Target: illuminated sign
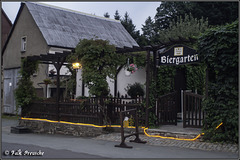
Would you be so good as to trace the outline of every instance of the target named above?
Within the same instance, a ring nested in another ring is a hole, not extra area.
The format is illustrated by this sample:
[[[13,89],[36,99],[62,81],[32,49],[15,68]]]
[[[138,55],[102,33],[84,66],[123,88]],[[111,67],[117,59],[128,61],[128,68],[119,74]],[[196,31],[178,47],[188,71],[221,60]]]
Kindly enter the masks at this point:
[[[187,64],[199,62],[199,60],[198,53],[193,49],[183,45],[178,45],[174,46],[168,50],[162,53],[158,52],[158,56],[159,58],[157,66],[164,65],[176,65]]]

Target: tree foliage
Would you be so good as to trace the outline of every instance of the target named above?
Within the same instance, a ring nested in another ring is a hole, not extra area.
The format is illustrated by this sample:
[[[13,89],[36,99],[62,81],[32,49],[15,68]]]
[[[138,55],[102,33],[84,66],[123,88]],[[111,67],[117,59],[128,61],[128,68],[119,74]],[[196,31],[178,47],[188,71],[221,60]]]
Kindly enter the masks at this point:
[[[238,21],[235,21],[234,23],[219,27],[214,28],[209,30],[200,37],[198,45],[200,57],[207,64],[209,72],[209,83],[208,98],[204,102],[204,109],[206,113],[205,122],[205,133],[204,138],[214,141],[228,141],[236,143],[238,142],[238,34]],[[217,133],[214,128],[223,121],[222,126]]]
[[[234,22],[238,17],[238,2],[230,2],[224,1],[226,2],[192,2],[191,1],[192,5],[190,12],[193,16],[194,18],[198,18],[199,20],[202,16],[204,19],[208,19],[209,25],[212,26],[225,25],[225,24]]]
[[[160,6],[156,9],[157,11],[156,15],[155,16],[155,27],[156,27],[160,30],[164,30],[168,28],[169,28],[170,23],[177,20],[177,17],[182,16],[182,17],[186,14],[190,13],[191,7],[191,2],[181,2],[167,1],[163,1],[165,2],[161,2]]]
[[[153,39],[154,36],[156,32],[155,33],[154,26],[154,22],[150,16],[146,19],[144,26],[143,24],[142,29],[143,33],[142,35],[144,36],[146,43],[145,41],[145,45],[149,45]]]
[[[118,10],[116,10],[114,16],[115,21],[116,20],[120,20],[121,15],[120,17]]]
[[[157,8],[157,12],[155,16],[156,22],[155,28],[156,27],[161,30],[165,30],[165,29],[169,28],[171,22],[177,20],[177,17],[181,16],[184,18],[185,14],[186,15],[192,14],[194,18],[201,19],[203,16],[203,20],[208,19],[210,25],[214,26],[219,25],[223,25],[227,23],[230,23],[234,21],[238,18],[238,3],[236,2],[202,2],[186,1],[182,2],[166,1],[161,3],[159,7]]]
[[[91,40],[83,39],[82,41],[81,39],[75,50],[75,53],[80,61],[83,67],[82,76],[85,83],[88,87],[89,89],[89,93],[96,96],[104,96],[108,95],[109,91],[109,89],[107,81],[107,77],[114,79],[115,79],[116,72],[118,67],[124,62],[122,56],[118,54],[115,52],[116,50],[114,46],[110,45],[108,41],[101,40],[97,40],[89,39]]]
[[[123,17],[120,21],[121,21],[121,23],[128,32],[138,44],[140,41],[140,31],[138,30],[136,30],[136,25],[134,25],[132,20],[129,15],[128,12],[126,12]]]
[[[20,106],[22,109],[22,113],[26,113],[27,110],[33,100],[37,98],[35,88],[33,87],[33,83],[31,80],[31,75],[37,71],[38,67],[38,62],[36,61],[31,61],[26,59],[28,58],[24,58],[21,63],[21,67],[20,72],[21,78],[18,82],[18,86],[15,91],[15,95],[17,106],[17,111]]]
[[[106,18],[110,18],[110,16],[108,12],[107,12],[105,13],[104,14],[105,19]]]
[[[202,33],[208,28],[208,23],[207,19],[206,22],[202,17],[199,21],[197,18],[192,18],[194,17],[190,14],[191,15],[185,15],[184,18],[181,16],[177,17],[177,20],[175,21],[171,21],[168,28],[164,30],[159,30],[158,35],[157,33],[158,39],[158,41],[164,42],[168,42],[170,40],[168,39],[178,40],[179,38],[180,37],[188,39],[189,38],[195,38]]]

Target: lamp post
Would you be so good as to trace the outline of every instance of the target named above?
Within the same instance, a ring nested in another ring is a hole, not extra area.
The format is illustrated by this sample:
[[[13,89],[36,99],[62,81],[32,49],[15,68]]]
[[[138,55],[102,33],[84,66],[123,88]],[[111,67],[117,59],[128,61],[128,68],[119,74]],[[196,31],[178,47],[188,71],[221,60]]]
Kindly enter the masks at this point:
[[[81,69],[82,67],[81,63],[77,62],[76,62],[72,63],[73,70],[74,69],[76,69],[76,75],[77,77],[77,73],[78,69]],[[83,88],[84,84],[83,79],[82,81],[82,94],[84,91],[84,86]],[[84,95],[83,93],[82,95]]]

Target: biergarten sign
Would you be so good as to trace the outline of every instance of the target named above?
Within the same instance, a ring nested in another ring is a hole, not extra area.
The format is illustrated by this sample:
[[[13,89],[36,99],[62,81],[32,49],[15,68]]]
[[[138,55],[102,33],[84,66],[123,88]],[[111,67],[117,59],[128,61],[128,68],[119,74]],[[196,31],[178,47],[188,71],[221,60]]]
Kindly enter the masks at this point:
[[[197,51],[184,45],[176,45],[174,46],[168,50],[162,53],[161,54],[159,50],[158,52],[158,56],[159,58],[158,62],[158,66],[165,65],[180,65],[185,64],[198,63],[199,61],[199,59]]]

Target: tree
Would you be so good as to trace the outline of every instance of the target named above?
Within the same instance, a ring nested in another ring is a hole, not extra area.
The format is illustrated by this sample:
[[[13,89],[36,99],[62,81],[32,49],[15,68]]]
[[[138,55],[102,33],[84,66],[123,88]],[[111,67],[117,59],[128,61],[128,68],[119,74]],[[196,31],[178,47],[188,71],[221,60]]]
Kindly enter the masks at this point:
[[[130,19],[129,15],[127,11],[124,15],[124,16],[121,20],[121,22],[122,24],[129,33],[133,38],[136,37],[136,27],[133,23],[131,17]]]
[[[110,16],[108,12],[107,12],[105,13],[104,14],[105,19],[106,18],[110,18]]]
[[[89,93],[96,96],[107,96],[109,92],[109,89],[107,81],[107,77],[114,79],[116,74],[117,68],[124,61],[121,55],[115,53],[116,48],[112,45],[110,45],[108,41],[100,40],[96,40],[90,39],[92,40],[83,39],[82,41],[81,39],[75,50],[77,52],[73,53],[76,54],[81,63],[83,67],[82,73],[82,77],[85,83],[88,87],[89,89]]]
[[[120,16],[118,10],[116,10],[114,17],[115,20],[120,20]]]
[[[164,30],[159,30],[157,34],[158,40],[159,41],[164,42],[168,42],[170,38],[171,39],[178,40],[179,38],[179,37],[187,39],[190,38],[195,38],[202,33],[208,28],[208,23],[207,19],[206,22],[202,17],[200,20],[196,18],[193,18],[192,14],[188,15],[186,14],[183,19],[182,16],[176,18],[178,19],[175,21],[170,22],[169,26],[170,27]]]
[[[180,2],[168,1],[164,1],[166,2],[161,2],[160,6],[157,8],[157,12],[155,16],[155,27],[159,29],[159,30],[163,30],[167,29],[172,21],[176,21],[177,19],[177,17],[181,16],[184,18],[183,16],[186,14],[190,13],[192,5],[192,3],[190,2]]]
[[[143,27],[141,28],[143,32],[142,36],[143,35],[145,37],[147,45],[148,44],[150,44],[156,32],[155,33],[154,26],[154,22],[150,16],[146,19],[145,24],[146,25],[142,25]]]
[[[157,8],[157,12],[155,16],[156,24],[155,22],[155,27],[161,30],[163,30],[169,28],[171,20],[172,21],[176,21],[177,17],[182,16],[183,19],[185,15],[193,14],[193,18],[201,19],[202,17],[205,21],[205,19],[208,19],[209,23],[209,25],[223,25],[227,23],[230,23],[234,21],[238,18],[238,3],[236,2],[193,2],[189,1],[185,2],[179,2],[165,1],[167,2],[162,2],[161,5]]]
[[[128,32],[133,38],[137,43],[141,42],[140,35],[140,31],[138,30],[136,30],[136,26],[133,24],[132,20],[129,16],[128,12],[126,12],[123,18],[120,20],[122,24]],[[139,45],[141,46],[140,43]]]
[[[19,81],[18,82],[18,86],[15,91],[15,94],[17,106],[17,114],[20,106],[22,110],[22,115],[23,115],[27,114],[28,108],[29,110],[30,105],[33,100],[37,99],[36,92],[35,88],[33,87],[33,83],[31,80],[31,75],[37,71],[38,67],[38,61],[31,61],[26,59],[28,58],[24,58],[21,62],[21,68],[20,73],[21,77]]]
[[[75,50],[75,54],[76,56],[80,61],[83,67],[82,70],[82,76],[83,80],[89,89],[89,93],[98,97],[100,97],[100,99],[98,99],[97,104],[100,108],[102,111],[104,118],[104,124],[109,124],[111,127],[111,121],[107,115],[107,108],[103,101],[102,97],[107,96],[109,93],[109,88],[107,80],[107,77],[114,79],[116,75],[117,69],[120,66],[125,62],[123,56],[116,53],[116,49],[114,45],[110,45],[108,41],[104,40],[103,40],[96,39],[98,40],[89,39],[91,40],[83,39],[78,44]]]
[[[225,25],[225,24],[234,22],[238,17],[238,2],[190,2],[193,3],[193,7],[191,8],[191,12],[194,18],[198,18],[199,20],[202,16],[204,19],[208,18],[209,24],[209,25],[213,26],[220,25]]]

